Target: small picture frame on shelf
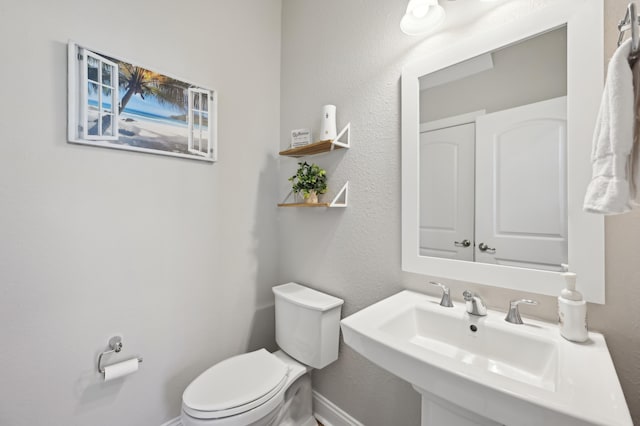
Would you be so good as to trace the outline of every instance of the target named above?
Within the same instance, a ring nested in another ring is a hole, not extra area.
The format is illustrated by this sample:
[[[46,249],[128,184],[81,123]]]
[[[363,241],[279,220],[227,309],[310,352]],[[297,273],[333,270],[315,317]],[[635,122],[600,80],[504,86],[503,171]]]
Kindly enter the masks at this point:
[[[294,148],[309,145],[312,140],[312,135],[310,129],[296,129],[291,131],[291,148]]]

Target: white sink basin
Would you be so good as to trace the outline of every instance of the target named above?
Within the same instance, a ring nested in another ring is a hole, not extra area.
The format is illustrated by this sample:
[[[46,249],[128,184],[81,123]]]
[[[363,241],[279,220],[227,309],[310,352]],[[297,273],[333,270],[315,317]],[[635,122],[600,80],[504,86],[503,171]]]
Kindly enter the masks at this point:
[[[437,400],[458,405],[496,424],[519,425],[633,425],[603,335],[590,332],[590,340],[582,345],[567,341],[560,336],[556,324],[525,319],[525,325],[510,324],[503,320],[506,314],[490,310],[485,318],[468,315],[463,302],[456,303],[454,309],[439,306],[439,299],[411,291],[403,291],[344,319],[341,324],[345,342],[368,359],[413,384],[418,391]]]
[[[467,364],[486,373],[497,374],[544,389],[555,390],[557,373],[558,352],[554,341],[532,333],[526,333],[527,328],[514,327],[504,321],[493,324],[483,317],[473,318],[462,309],[444,309],[434,302],[415,305],[380,325],[379,329],[391,338],[400,338],[402,341],[447,358],[451,361]]]

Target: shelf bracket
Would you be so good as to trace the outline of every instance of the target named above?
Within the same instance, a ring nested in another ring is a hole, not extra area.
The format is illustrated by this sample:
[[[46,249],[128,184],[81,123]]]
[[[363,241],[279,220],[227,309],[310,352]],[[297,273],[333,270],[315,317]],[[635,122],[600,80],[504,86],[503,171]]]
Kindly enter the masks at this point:
[[[350,143],[351,139],[350,130],[351,123],[349,122],[340,132],[332,142],[331,150],[332,150],[337,146],[348,149],[350,148]],[[347,140],[342,140],[345,136]]]
[[[329,207],[347,207],[348,203],[348,190],[349,182],[347,181],[340,191],[337,194],[333,199],[330,204]]]

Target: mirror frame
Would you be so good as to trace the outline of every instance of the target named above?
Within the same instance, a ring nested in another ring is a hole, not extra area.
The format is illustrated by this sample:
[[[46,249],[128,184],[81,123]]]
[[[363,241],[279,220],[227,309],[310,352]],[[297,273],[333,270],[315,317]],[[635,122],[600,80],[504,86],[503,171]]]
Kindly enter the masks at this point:
[[[557,296],[564,285],[564,280],[560,273],[554,272],[423,256],[419,255],[419,190],[418,186],[419,168],[419,77],[488,52],[508,46],[541,33],[567,25],[567,143],[568,255],[570,271],[578,274],[578,288],[589,302],[605,303],[604,250],[604,216],[585,213],[582,208],[586,188],[591,179],[591,142],[602,93],[604,74],[603,59],[604,53],[603,0],[568,0],[544,7],[514,21],[454,43],[441,43],[447,47],[403,68],[401,81],[402,133],[402,269],[409,272],[547,295]]]

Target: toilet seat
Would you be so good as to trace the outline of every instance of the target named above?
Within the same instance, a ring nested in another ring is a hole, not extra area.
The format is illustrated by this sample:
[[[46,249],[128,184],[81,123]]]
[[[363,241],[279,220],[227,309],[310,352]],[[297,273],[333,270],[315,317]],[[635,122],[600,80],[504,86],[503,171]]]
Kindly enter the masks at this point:
[[[289,369],[285,363],[277,357],[264,349],[235,356],[218,363],[201,374],[188,386],[183,395],[183,409],[189,416],[200,419],[215,419],[237,415],[259,407],[276,396],[283,388],[287,382]]]

